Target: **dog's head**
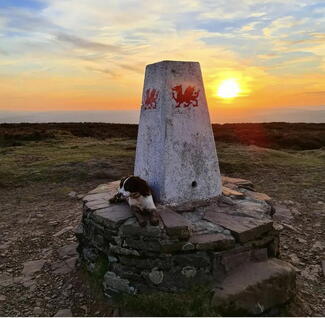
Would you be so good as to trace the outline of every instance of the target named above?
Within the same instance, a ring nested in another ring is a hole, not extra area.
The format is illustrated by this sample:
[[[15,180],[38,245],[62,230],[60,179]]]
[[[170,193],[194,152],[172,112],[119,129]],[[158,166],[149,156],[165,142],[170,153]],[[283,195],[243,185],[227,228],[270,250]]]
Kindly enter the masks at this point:
[[[147,196],[151,194],[151,192],[147,182],[139,177],[131,175],[132,176],[124,177],[121,179],[119,188],[118,193],[121,193],[124,197],[128,197],[132,195],[133,194],[138,193],[143,196]]]

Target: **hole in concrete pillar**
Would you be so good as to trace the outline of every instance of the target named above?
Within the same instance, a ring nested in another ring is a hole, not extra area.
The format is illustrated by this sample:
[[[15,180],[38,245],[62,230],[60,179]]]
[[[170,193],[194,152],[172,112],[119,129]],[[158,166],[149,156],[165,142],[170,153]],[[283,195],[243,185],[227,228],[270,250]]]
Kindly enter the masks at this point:
[[[191,185],[192,185],[193,189],[194,188],[197,186],[197,182],[195,181],[193,181]]]

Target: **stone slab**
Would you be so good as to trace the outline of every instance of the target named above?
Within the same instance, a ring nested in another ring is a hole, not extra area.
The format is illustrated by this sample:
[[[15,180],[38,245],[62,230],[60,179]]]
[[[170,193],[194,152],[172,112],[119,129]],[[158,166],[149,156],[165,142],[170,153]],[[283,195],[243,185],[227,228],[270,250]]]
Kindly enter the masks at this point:
[[[227,276],[219,288],[215,290],[211,303],[221,314],[234,316],[259,315],[268,310],[284,304],[292,298],[295,294],[295,269],[289,264],[277,259],[271,259],[263,262],[253,263],[249,263],[239,267],[236,271]]]
[[[229,235],[226,235],[219,233],[215,234],[211,234],[195,235],[190,238],[190,242],[195,245],[196,249],[201,250],[225,250],[230,248],[234,246],[235,245],[235,241],[233,237]]]
[[[120,235],[123,237],[145,237],[158,238],[163,236],[165,232],[164,233],[164,229],[159,226],[153,226],[149,224],[148,223],[145,227],[141,227],[138,222],[134,219],[132,218],[127,221],[121,226],[120,231]]]
[[[177,213],[166,207],[161,206],[157,208],[157,211],[165,227],[167,234],[171,236],[178,236],[176,237],[187,239],[190,235],[190,225],[187,219],[185,218],[181,215]]]
[[[253,187],[253,183],[249,180],[239,178],[235,178],[224,176],[222,176],[222,184],[224,184],[229,183],[234,184],[238,186],[246,186]]]
[[[174,265],[179,266],[183,266],[204,267],[209,267],[211,262],[207,252],[203,251],[199,251],[199,252],[187,254],[180,254],[176,255],[173,257],[173,261]]]
[[[270,220],[259,220],[248,217],[236,216],[223,213],[219,213],[212,211],[207,211],[203,218],[218,225],[220,225],[230,230],[234,236],[238,241],[243,243],[248,241],[253,240],[259,237],[263,234],[273,229],[273,222]]]
[[[90,194],[87,195],[82,199],[85,203],[90,201],[94,201],[101,200],[108,201],[111,197],[116,191],[111,191],[109,192],[105,192]]]
[[[248,263],[251,259],[251,249],[247,248],[248,249],[239,248],[238,250],[234,249],[234,250],[229,251],[229,253],[221,256],[221,263],[224,267],[226,271],[226,272],[230,272],[246,263]]]
[[[94,211],[100,209],[106,208],[110,206],[110,203],[106,200],[97,200],[95,201],[89,201],[84,204],[84,207],[86,211]]]
[[[105,226],[112,227],[116,227],[129,218],[133,217],[133,215],[128,205],[126,204],[115,204],[117,205],[112,205],[107,207],[107,208],[97,210],[89,216],[94,220],[94,221]]]
[[[245,196],[244,194],[238,191],[237,191],[225,186],[222,186],[222,194],[226,196],[232,196],[238,198],[244,198]]]
[[[255,200],[260,200],[268,202],[269,202],[273,199],[271,197],[264,193],[256,192],[248,190],[245,190],[245,194],[249,197]]]
[[[120,180],[112,182],[106,184],[102,184],[98,186],[94,189],[88,193],[88,195],[93,194],[101,193],[105,193],[109,192],[114,193],[116,191],[117,191],[120,181]]]

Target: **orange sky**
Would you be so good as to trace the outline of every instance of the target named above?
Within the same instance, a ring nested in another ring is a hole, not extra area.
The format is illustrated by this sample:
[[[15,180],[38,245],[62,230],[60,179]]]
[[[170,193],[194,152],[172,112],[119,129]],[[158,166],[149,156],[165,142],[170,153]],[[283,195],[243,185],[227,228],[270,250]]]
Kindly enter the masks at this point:
[[[325,35],[323,31],[325,7],[322,1],[268,0],[264,2],[249,0],[237,1],[227,0],[210,1],[182,0],[177,7],[173,1],[152,4],[148,7],[142,3],[126,0],[111,3],[103,0],[73,0],[61,1],[47,0],[5,1],[0,6],[0,110],[13,111],[86,110],[108,110],[137,109],[140,104],[145,65],[165,59],[200,61],[210,110],[213,114],[219,109],[234,109],[237,113],[246,109],[276,108],[325,105]],[[222,99],[215,94],[222,81],[230,78],[236,79],[240,86],[241,96],[230,99]]]

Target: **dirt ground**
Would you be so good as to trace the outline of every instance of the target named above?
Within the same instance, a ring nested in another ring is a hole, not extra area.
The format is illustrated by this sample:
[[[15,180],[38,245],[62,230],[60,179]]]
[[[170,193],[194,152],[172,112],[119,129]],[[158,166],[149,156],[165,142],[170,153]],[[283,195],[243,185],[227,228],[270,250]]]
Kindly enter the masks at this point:
[[[75,316],[115,316],[123,314],[123,310],[114,309],[105,300],[100,289],[94,286],[82,269],[74,264],[77,260],[76,241],[73,230],[79,224],[81,217],[81,203],[77,196],[86,193],[98,185],[132,172],[134,149],[130,146],[130,155],[118,160],[113,154],[108,154],[100,161],[95,158],[85,158],[85,162],[92,161],[91,170],[98,163],[96,174],[84,180],[65,179],[48,182],[43,178],[24,183],[16,183],[0,188],[0,316],[50,316],[71,313]],[[299,152],[275,151],[256,147],[221,144],[217,145],[222,173],[230,176],[250,179],[255,184],[257,191],[264,192],[272,196],[277,208],[275,219],[283,228],[281,235],[281,258],[293,264],[297,270],[297,294],[295,299],[286,309],[289,316],[325,316],[325,283],[324,279],[325,247],[325,161],[324,150]],[[44,159],[27,158],[24,153],[23,162],[34,161],[23,171],[35,169],[35,161]],[[101,171],[112,170],[103,178],[99,178]],[[101,141],[96,147],[105,147]],[[15,155],[15,160],[19,160],[19,155]],[[0,180],[3,185],[7,180]],[[71,169],[76,169],[72,164]]]

